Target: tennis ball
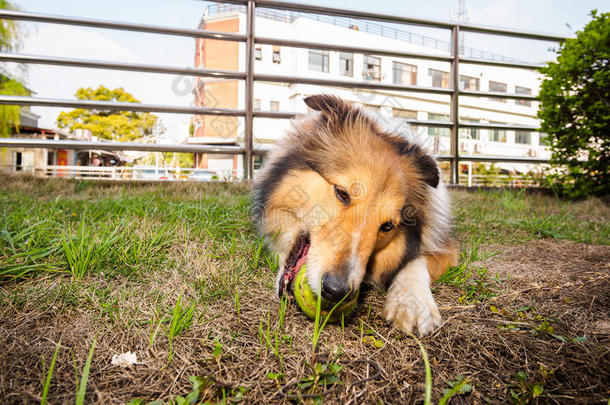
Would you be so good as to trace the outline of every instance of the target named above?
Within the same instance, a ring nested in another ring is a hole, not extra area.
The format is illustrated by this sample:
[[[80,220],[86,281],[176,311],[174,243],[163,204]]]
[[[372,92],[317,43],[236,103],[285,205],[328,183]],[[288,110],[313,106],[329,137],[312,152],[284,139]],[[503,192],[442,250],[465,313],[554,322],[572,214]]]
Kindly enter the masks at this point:
[[[305,314],[312,319],[315,319],[317,303],[317,296],[312,290],[308,282],[306,274],[306,267],[304,264],[297,274],[293,283],[293,290],[296,301],[298,305]],[[345,300],[338,306],[334,309],[327,322],[336,322],[340,320],[342,315],[346,318],[354,311],[357,305],[357,301],[359,289],[349,301]],[[328,314],[336,304],[328,301],[321,298],[321,319],[324,320]]]

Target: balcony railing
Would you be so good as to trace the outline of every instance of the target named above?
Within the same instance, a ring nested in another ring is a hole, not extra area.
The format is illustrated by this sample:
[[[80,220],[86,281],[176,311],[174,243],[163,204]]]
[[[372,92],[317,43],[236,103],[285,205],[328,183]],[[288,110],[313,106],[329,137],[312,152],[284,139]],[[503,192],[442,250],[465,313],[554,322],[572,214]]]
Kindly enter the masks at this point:
[[[450,95],[450,122],[411,120],[405,121],[414,126],[430,126],[451,128],[451,153],[437,158],[451,162],[451,182],[456,184],[460,181],[459,170],[460,161],[514,162],[527,163],[547,163],[545,159],[493,156],[459,155],[459,128],[534,130],[531,126],[506,125],[459,122],[459,96],[528,100],[537,100],[533,95],[460,90],[456,85],[451,88],[436,88],[390,84],[371,81],[346,81],[259,73],[254,73],[254,44],[270,44],[284,46],[402,57],[451,62],[451,83],[459,83],[459,64],[477,64],[525,69],[538,69],[538,65],[503,59],[486,60],[478,55],[460,55],[460,31],[558,42],[565,38],[554,35],[452,22],[437,21],[269,0],[225,0],[222,2],[244,6],[246,17],[246,34],[229,33],[92,19],[7,10],[0,10],[0,18],[5,19],[41,22],[199,38],[245,43],[246,55],[245,72],[208,69],[182,68],[111,61],[77,59],[51,56],[0,53],[0,61],[106,69],[167,74],[178,74],[240,80],[245,82],[244,109],[197,107],[180,107],[165,105],[99,102],[0,95],[0,104],[12,105],[110,109],[128,111],[144,111],[189,114],[245,117],[244,146],[224,147],[197,145],[166,145],[144,144],[137,145],[118,142],[104,142],[104,150],[147,150],[196,153],[223,153],[242,154],[244,158],[244,179],[251,179],[253,174],[253,154],[265,154],[264,150],[253,150],[253,118],[258,117],[286,119],[293,117],[296,113],[253,110],[253,83],[257,81],[311,84],[332,87],[372,89]],[[407,24],[451,30],[450,55],[382,50],[357,46],[349,46],[256,36],[255,17],[259,9],[284,11],[288,13],[308,13],[337,19],[344,18],[396,24]],[[37,148],[43,147],[39,141],[34,139],[0,139],[0,147],[14,146]],[[61,141],[45,141],[45,147],[60,148]],[[88,145],[72,145],[76,149],[99,148],[88,143]]]

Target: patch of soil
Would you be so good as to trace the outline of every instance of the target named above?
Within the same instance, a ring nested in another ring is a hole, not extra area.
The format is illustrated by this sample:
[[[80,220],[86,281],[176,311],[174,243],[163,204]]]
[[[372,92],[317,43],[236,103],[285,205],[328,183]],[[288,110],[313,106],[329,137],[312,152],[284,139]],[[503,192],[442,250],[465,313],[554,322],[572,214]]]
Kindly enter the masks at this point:
[[[124,403],[137,396],[149,400],[187,394],[191,390],[190,375],[213,376],[215,383],[204,392],[207,399],[218,399],[236,394],[238,387],[248,388],[243,403],[292,403],[297,401],[284,396],[281,387],[301,381],[310,375],[312,323],[291,304],[288,309],[283,330],[278,335],[278,356],[266,345],[264,336],[269,318],[272,332],[277,320],[279,305],[272,292],[259,286],[261,280],[240,294],[240,310],[238,315],[232,297],[226,297],[198,309],[199,317],[191,329],[174,339],[172,347],[175,356],[168,365],[169,346],[162,328],[152,346],[150,340],[154,327],[151,323],[152,304],[143,298],[133,297],[131,305],[142,310],[124,322],[112,322],[102,316],[99,308],[79,307],[68,309],[37,305],[37,296],[31,296],[26,303],[5,303],[0,309],[0,395],[3,403],[39,403],[42,389],[43,369],[48,369],[56,343],[62,341],[49,394],[52,403],[73,402],[77,383],[76,370],[82,370],[91,342],[98,336],[87,391],[87,403]],[[496,256],[476,264],[489,269],[487,284],[495,291],[496,297],[486,301],[457,303],[464,291],[446,284],[436,284],[435,293],[445,323],[436,333],[423,339],[432,366],[433,402],[438,401],[447,385],[459,375],[466,377],[472,386],[472,392],[455,397],[451,404],[482,403],[510,403],[511,394],[523,399],[531,398],[535,385],[543,389],[539,403],[605,403],[610,393],[610,247],[549,240],[537,240],[521,246],[483,246],[484,250],[499,252]],[[416,342],[385,323],[382,316],[383,295],[371,290],[354,316],[345,326],[328,325],[322,333],[317,362],[328,362],[334,359],[344,367],[337,373],[342,384],[330,387],[324,397],[326,403],[421,403],[424,395],[424,365]],[[128,370],[111,365],[111,356],[129,350],[137,352],[140,363]],[[10,284],[0,287],[5,297],[21,285]],[[30,281],[42,285],[58,282],[55,277]],[[166,285],[167,294],[179,294],[181,286]],[[216,341],[222,343],[222,356],[213,357]],[[268,377],[268,372],[281,373],[285,376],[278,381]],[[372,336],[381,343],[375,347],[366,336]],[[521,380],[515,377],[519,372],[526,376]]]

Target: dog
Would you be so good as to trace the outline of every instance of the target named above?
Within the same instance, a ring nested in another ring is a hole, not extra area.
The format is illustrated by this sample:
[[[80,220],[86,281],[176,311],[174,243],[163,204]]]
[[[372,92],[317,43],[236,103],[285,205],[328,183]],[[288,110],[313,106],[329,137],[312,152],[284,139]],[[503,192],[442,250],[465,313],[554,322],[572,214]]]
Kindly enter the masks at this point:
[[[286,136],[269,155],[265,164],[253,183],[253,217],[270,250],[278,254],[279,268],[276,283],[279,295],[290,293],[293,279],[304,263],[311,289],[329,302],[338,302],[360,288],[361,282],[387,291],[384,312],[385,319],[406,333],[430,334],[441,325],[441,317],[429,285],[443,274],[449,266],[457,264],[457,245],[451,235],[450,201],[435,160],[419,146],[400,135],[383,131],[376,122],[365,110],[335,96],[322,94],[306,97],[304,101],[312,112],[294,121]]]

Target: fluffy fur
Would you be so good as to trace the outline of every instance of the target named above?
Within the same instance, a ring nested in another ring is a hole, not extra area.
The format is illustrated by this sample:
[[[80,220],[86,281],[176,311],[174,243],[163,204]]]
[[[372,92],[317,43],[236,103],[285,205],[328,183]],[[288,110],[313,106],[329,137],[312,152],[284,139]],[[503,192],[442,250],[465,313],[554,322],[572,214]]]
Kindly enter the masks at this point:
[[[303,263],[307,264],[307,275],[313,290],[320,295],[320,287],[330,274],[333,280],[355,291],[363,281],[388,290],[385,312],[386,319],[406,332],[430,333],[440,324],[440,316],[430,289],[430,283],[457,261],[457,247],[450,235],[450,214],[448,196],[435,161],[417,145],[396,134],[384,132],[365,111],[334,96],[317,94],[304,100],[315,112],[294,121],[292,129],[270,155],[253,188],[255,221],[271,249],[279,255],[280,265],[277,282],[278,292],[289,291],[294,271]]]

